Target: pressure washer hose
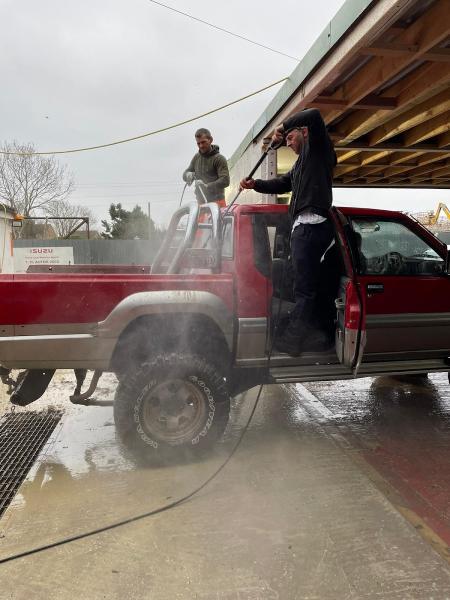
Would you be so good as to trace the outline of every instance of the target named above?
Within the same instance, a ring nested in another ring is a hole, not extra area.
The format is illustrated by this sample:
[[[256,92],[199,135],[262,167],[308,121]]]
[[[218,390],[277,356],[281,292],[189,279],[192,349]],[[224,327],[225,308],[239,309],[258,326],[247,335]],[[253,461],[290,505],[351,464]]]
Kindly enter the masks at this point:
[[[185,191],[188,185],[187,182],[186,182],[183,188],[180,200],[179,207],[180,208],[182,204],[184,195],[185,193]]]

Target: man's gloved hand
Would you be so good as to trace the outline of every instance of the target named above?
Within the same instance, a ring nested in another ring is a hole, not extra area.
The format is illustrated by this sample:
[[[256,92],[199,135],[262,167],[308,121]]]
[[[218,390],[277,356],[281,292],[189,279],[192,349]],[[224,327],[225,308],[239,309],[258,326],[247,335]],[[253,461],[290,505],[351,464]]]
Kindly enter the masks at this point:
[[[194,182],[195,178],[195,173],[193,172],[187,172],[185,175],[185,179],[186,183],[190,186]]]

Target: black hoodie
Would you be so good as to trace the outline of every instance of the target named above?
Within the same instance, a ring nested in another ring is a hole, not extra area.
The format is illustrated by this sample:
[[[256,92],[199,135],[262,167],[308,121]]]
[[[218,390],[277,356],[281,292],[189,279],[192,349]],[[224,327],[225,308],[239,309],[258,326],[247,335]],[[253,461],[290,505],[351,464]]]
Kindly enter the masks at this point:
[[[224,199],[224,189],[229,186],[230,181],[228,167],[226,159],[219,152],[219,147],[216,145],[212,145],[210,151],[206,154],[196,153],[192,159],[188,167],[183,174],[183,180],[186,181],[186,174],[189,172],[195,172],[195,178],[203,181],[206,185],[206,194],[208,202]],[[199,200],[204,200],[200,196]]]
[[[295,114],[282,124],[285,132],[297,127],[307,126],[309,132],[308,141],[300,155],[289,173],[270,180],[255,180],[255,191],[265,193],[282,193],[292,191],[290,214],[294,220],[300,213],[307,211],[326,217],[332,202],[332,183],[333,169],[336,164],[336,155],[325,125],[320,113],[317,109],[306,109]]]

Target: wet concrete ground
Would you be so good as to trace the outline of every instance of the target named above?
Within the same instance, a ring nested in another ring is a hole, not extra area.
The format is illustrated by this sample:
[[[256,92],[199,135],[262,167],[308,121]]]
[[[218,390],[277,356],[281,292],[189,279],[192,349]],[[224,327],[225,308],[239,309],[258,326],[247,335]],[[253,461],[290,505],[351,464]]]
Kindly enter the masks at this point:
[[[219,476],[190,501],[157,516],[0,566],[0,597],[13,599],[38,598],[121,598],[229,600],[377,598],[398,599],[450,599],[450,564],[446,559],[450,510],[450,388],[446,375],[433,375],[425,384],[384,378],[300,385],[266,387],[250,427],[236,455]],[[5,556],[154,509],[182,496],[201,484],[222,462],[240,434],[254,402],[257,389],[237,398],[225,438],[207,459],[191,464],[161,468],[139,468],[116,441],[111,406],[74,407],[65,399],[71,392],[69,373],[61,373],[46,398],[29,407],[36,410],[52,401],[67,410],[63,421],[0,522],[0,554]],[[96,395],[102,402],[112,398],[114,378],[106,377]]]

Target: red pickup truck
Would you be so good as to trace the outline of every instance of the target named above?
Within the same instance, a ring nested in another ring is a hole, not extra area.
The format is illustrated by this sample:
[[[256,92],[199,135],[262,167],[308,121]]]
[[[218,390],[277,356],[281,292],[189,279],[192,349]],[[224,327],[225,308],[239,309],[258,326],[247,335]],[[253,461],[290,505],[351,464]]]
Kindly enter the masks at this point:
[[[450,273],[448,248],[415,220],[400,212],[358,208],[333,208],[331,212],[336,234],[334,243],[321,260],[320,327],[329,333],[329,344],[318,347],[312,339],[310,350],[295,358],[271,351],[275,322],[280,326],[293,303],[286,257],[288,244],[287,206],[280,205],[239,205],[221,213],[215,204],[199,207],[194,203],[179,209],[173,217],[167,235],[149,273],[135,268],[124,272],[100,267],[70,266],[62,272],[51,266],[44,272],[9,275],[2,274],[0,360],[2,378],[11,384],[10,369],[27,369],[13,386],[12,402],[24,405],[42,395],[56,368],[115,372],[119,381],[115,396],[114,415],[118,434],[125,444],[151,457],[206,447],[221,435],[229,419],[230,397],[261,383],[281,383],[394,374],[416,374],[450,370]]]

